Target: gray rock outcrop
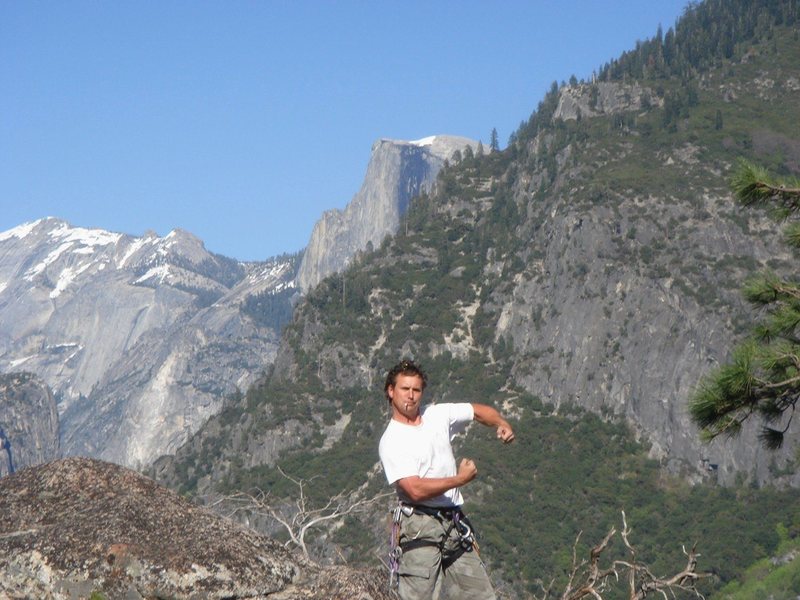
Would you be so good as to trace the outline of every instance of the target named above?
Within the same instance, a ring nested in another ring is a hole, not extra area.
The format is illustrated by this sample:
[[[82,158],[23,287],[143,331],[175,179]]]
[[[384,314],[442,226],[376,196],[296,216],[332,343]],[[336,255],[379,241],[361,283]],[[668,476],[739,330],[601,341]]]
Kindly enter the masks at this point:
[[[558,102],[554,115],[554,119],[571,120],[587,117],[593,117],[635,110],[640,110],[663,106],[664,101],[652,89],[642,86],[638,83],[626,84],[611,82],[599,82],[592,84],[581,84],[573,86],[564,86],[559,92]]]
[[[325,212],[314,228],[298,271],[297,284],[302,291],[308,291],[325,277],[346,267],[356,253],[379,245],[387,235],[396,232],[411,199],[423,192],[429,191],[445,161],[451,159],[456,151],[462,152],[468,147],[476,150],[478,142],[458,136],[437,135],[416,141],[379,140],[373,144],[371,157],[361,188],[344,210],[333,209]]]
[[[113,464],[85,458],[70,458],[23,470],[0,480],[0,597],[69,600],[85,599],[91,596],[137,600],[148,598],[196,599],[379,600],[389,599],[381,569],[359,571],[345,567],[322,568],[292,555],[281,544],[194,505],[142,475]]]
[[[12,470],[44,463],[58,458],[60,452],[59,439],[59,422],[56,403],[49,387],[37,377],[29,373],[15,373],[0,376],[0,477],[9,474]]]

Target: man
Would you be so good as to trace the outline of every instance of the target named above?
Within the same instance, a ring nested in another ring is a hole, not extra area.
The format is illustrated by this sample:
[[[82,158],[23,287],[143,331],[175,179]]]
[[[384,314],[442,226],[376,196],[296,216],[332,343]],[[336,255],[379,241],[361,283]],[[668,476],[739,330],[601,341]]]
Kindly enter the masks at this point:
[[[449,597],[464,600],[495,600],[495,594],[478,553],[470,523],[461,510],[463,499],[460,489],[476,477],[477,469],[473,461],[465,458],[456,466],[451,444],[452,437],[464,429],[473,420],[496,429],[498,438],[505,443],[513,442],[514,434],[511,427],[498,411],[488,405],[463,403],[420,406],[427,379],[421,368],[411,361],[403,361],[390,370],[385,381],[385,393],[391,407],[392,417],[380,441],[379,454],[388,482],[396,487],[400,504],[394,514],[395,546],[390,557],[391,567],[398,580],[398,593],[403,600],[429,600],[438,598],[444,580]]]

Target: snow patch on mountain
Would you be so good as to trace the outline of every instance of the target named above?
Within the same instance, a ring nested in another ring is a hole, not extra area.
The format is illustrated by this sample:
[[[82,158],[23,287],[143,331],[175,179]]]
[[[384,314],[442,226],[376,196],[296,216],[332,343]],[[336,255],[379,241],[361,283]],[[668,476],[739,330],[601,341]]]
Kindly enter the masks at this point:
[[[32,281],[38,275],[44,271],[47,267],[49,265],[56,261],[59,257],[71,247],[72,243],[67,243],[61,245],[47,255],[43,260],[33,267],[26,273],[25,277],[28,281]]]
[[[124,268],[130,259],[141,250],[150,245],[153,245],[158,243],[160,239],[153,233],[147,234],[143,237],[133,239],[129,244],[123,255],[116,263],[116,267],[119,269]]]
[[[29,235],[43,220],[39,220],[34,222],[25,223],[4,232],[0,232],[0,242],[7,240],[13,237],[20,239],[23,239]]]
[[[92,262],[88,262],[77,268],[68,267],[62,270],[55,288],[50,292],[49,297],[54,298],[58,297],[78,276],[92,266]]]
[[[115,244],[122,238],[122,234],[109,232],[104,230],[96,229],[87,229],[79,227],[74,227],[65,222],[61,222],[55,229],[50,230],[49,235],[55,239],[62,239],[68,242],[76,242],[88,247],[105,246]]]
[[[267,281],[272,281],[290,274],[291,266],[288,262],[276,262],[267,264],[264,268],[260,268],[249,273],[247,277],[249,283],[253,285]],[[289,287],[295,287],[295,282],[292,280],[279,283],[282,289]],[[274,291],[280,291],[278,288]]]
[[[150,269],[143,275],[133,282],[135,284],[141,284],[153,280],[157,280],[157,283],[164,283],[169,278],[171,274],[169,265],[160,265]]]
[[[35,358],[35,355],[27,355],[29,356],[24,356],[10,361],[9,364],[12,369],[14,369],[19,366],[32,359]]]
[[[429,146],[433,144],[437,136],[429,136],[418,140],[408,142],[409,144],[421,147]]]

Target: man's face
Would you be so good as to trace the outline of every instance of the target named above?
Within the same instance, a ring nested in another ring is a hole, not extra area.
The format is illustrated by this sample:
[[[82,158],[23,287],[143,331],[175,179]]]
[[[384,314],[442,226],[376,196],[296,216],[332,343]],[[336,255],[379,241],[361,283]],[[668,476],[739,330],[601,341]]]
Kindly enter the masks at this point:
[[[392,405],[394,416],[401,416],[411,420],[415,419],[419,412],[420,405],[423,391],[423,383],[421,377],[414,375],[403,375],[401,374],[397,376],[395,384],[387,389],[388,394]]]

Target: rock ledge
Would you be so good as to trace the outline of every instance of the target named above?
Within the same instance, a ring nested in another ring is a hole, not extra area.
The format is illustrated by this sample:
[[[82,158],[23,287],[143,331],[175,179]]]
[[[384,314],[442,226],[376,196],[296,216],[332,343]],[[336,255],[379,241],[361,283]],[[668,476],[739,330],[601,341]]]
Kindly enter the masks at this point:
[[[379,600],[387,597],[379,571],[357,571],[343,567],[323,569],[297,558],[276,541],[235,524],[193,504],[137,472],[113,464],[86,458],[70,458],[25,469],[0,480],[0,598],[78,599],[92,596],[133,600],[149,598],[202,599],[340,599]]]

